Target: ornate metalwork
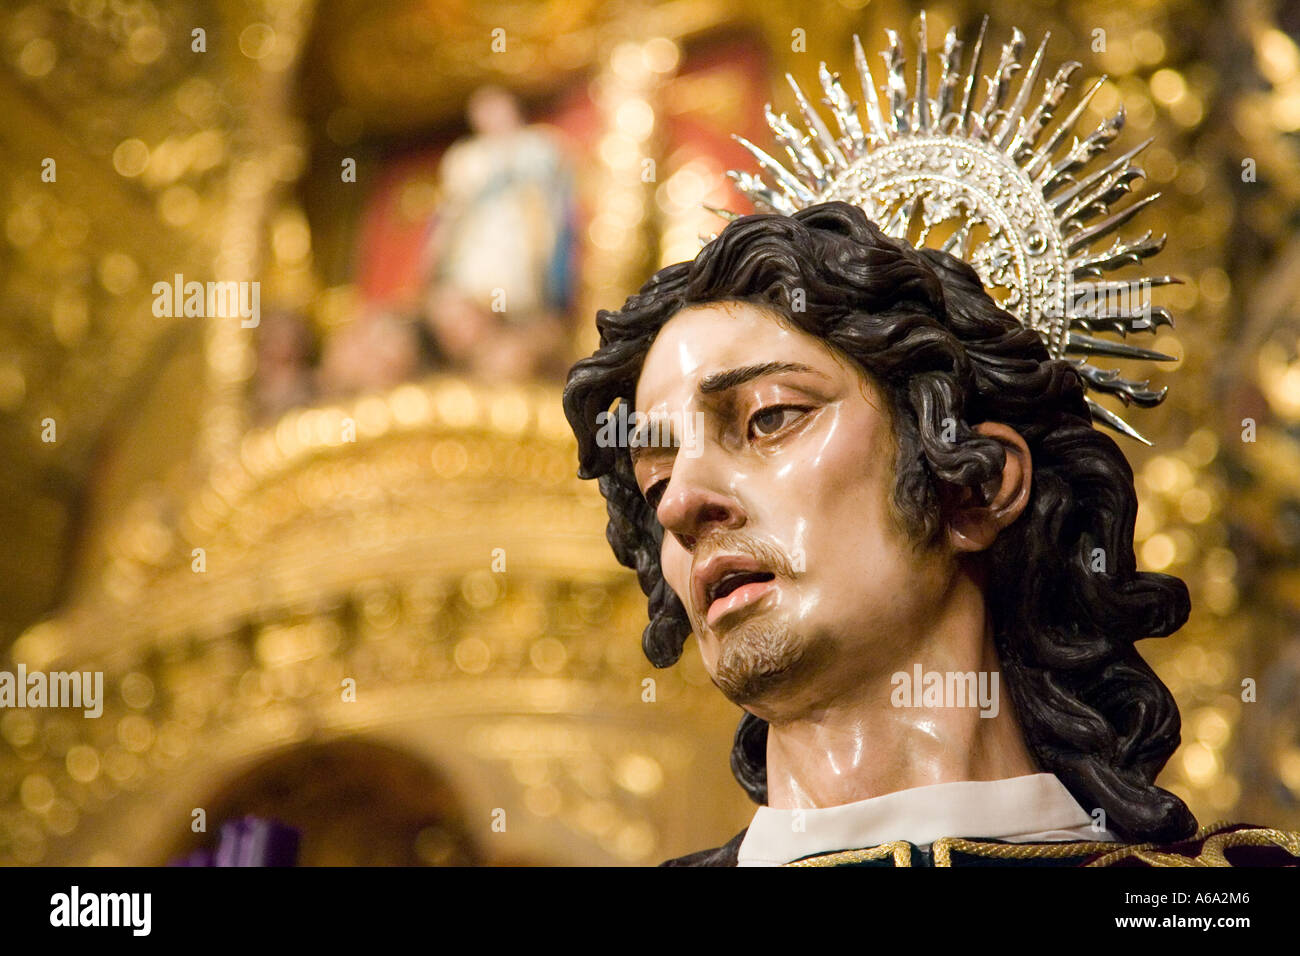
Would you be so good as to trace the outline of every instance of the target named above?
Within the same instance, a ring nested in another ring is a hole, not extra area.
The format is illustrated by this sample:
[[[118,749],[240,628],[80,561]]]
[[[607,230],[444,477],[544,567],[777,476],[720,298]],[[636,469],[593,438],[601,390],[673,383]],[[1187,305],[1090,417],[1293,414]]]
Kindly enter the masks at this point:
[[[1074,127],[1106,76],[1089,87],[1066,118],[1052,125],[1080,63],[1068,61],[1047,82],[1031,107],[1050,33],[1044,35],[1012,98],[1012,77],[1022,71],[1025,34],[1015,28],[992,73],[984,76],[984,97],[977,107],[975,90],[988,20],[986,16],[967,67],[960,67],[963,49],[955,28],[948,31],[940,57],[937,91],[931,96],[925,18],[922,12],[914,86],[909,92],[902,41],[889,29],[883,107],[859,37],[854,36],[855,65],[861,81],[866,123],[836,75],[820,64],[820,84],[840,134],[835,136],[793,77],[787,73],[804,126],[765,108],[768,125],[789,159],[787,166],[742,136],[733,137],[753,154],[767,178],[734,169],[728,174],[760,210],[788,215],[814,204],[838,199],[861,207],[889,234],[922,245],[931,239],[972,266],[999,304],[1041,335],[1052,357],[1072,360],[1089,389],[1114,395],[1125,405],[1159,405],[1166,393],[1091,364],[1081,355],[1171,361],[1173,356],[1091,334],[1149,332],[1173,323],[1167,310],[1150,305],[1151,288],[1179,281],[1167,275],[1105,280],[1104,275],[1156,254],[1165,242],[1148,231],[1134,241],[1118,237],[1100,246],[1160,195],[1156,192],[1115,211],[1111,209],[1145,173],[1131,162],[1152,140],[1148,139],[1104,165],[1100,159],[1124,127],[1123,107],[1081,139]],[[1088,398],[1094,420],[1149,445],[1125,420]],[[712,209],[729,220],[737,213]]]

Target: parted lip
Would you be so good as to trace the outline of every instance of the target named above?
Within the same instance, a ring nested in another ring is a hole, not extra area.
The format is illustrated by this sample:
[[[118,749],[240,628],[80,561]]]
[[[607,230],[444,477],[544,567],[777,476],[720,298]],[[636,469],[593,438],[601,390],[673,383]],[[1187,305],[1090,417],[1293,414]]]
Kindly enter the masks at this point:
[[[710,557],[696,567],[692,575],[692,593],[696,608],[701,615],[706,615],[713,601],[716,588],[725,576],[734,572],[748,572],[771,573],[769,569],[750,554],[720,553]]]

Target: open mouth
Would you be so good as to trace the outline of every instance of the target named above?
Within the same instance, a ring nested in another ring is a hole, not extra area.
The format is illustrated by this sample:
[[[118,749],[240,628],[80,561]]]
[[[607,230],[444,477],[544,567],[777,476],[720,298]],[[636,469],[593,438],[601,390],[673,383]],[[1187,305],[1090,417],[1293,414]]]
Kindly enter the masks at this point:
[[[726,597],[747,584],[774,581],[775,574],[769,572],[753,571],[733,571],[726,574],[709,588],[708,603],[710,607],[718,600]]]
[[[747,608],[752,609],[757,607],[759,601],[776,587],[775,575],[770,572],[747,570],[739,570],[726,573],[708,589],[706,623],[711,627],[717,626],[722,620]]]

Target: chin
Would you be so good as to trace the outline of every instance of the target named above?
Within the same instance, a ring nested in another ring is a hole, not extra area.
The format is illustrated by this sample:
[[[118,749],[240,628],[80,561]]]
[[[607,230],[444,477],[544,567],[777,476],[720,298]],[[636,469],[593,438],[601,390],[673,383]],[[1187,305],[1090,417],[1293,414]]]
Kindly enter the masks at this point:
[[[719,635],[720,648],[712,677],[713,683],[734,703],[743,707],[760,702],[764,698],[785,688],[798,677],[805,655],[805,646],[784,623],[759,617],[741,623]]]

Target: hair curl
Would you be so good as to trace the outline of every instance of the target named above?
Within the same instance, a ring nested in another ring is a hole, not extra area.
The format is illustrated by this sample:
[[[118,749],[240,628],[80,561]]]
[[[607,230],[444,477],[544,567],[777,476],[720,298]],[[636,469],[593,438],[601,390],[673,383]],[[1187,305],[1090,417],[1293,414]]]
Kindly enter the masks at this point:
[[[563,397],[565,413],[578,439],[581,478],[597,478],[608,512],[607,538],[619,562],[635,570],[650,607],[642,648],[656,667],[677,661],[691,628],[684,607],[660,573],[662,527],[639,491],[627,450],[597,444],[597,414],[621,400],[631,403],[646,354],[662,326],[684,306],[734,300],[764,307],[853,360],[887,398],[897,447],[893,507],[917,543],[932,544],[945,529],[945,503],[953,491],[970,488],[981,501],[1004,467],[1004,447],[972,429],[983,420],[1007,423],[1023,436],[1034,461],[1031,495],[1025,511],[986,551],[988,580],[1016,584],[986,589],[996,649],[1028,746],[1041,768],[1055,774],[1084,808],[1103,808],[1109,829],[1133,841],[1169,841],[1188,837],[1197,823],[1183,802],[1153,782],[1180,742],[1180,717],[1173,696],[1136,651],[1135,640],[1174,633],[1186,620],[1191,606],[1185,584],[1174,576],[1138,572],[1132,543],[1137,504],[1131,468],[1114,440],[1093,427],[1080,377],[1069,361],[1051,359],[1039,335],[996,305],[970,266],[942,251],[915,248],[886,236],[858,207],[831,201],[788,216],[752,215],[733,220],[694,260],[662,268],[619,310],[598,312],[599,349],[571,369]],[[754,801],[766,803],[766,722],[746,712],[735,735],[732,771]],[[1105,559],[1105,572],[1091,570],[1096,548]]]

